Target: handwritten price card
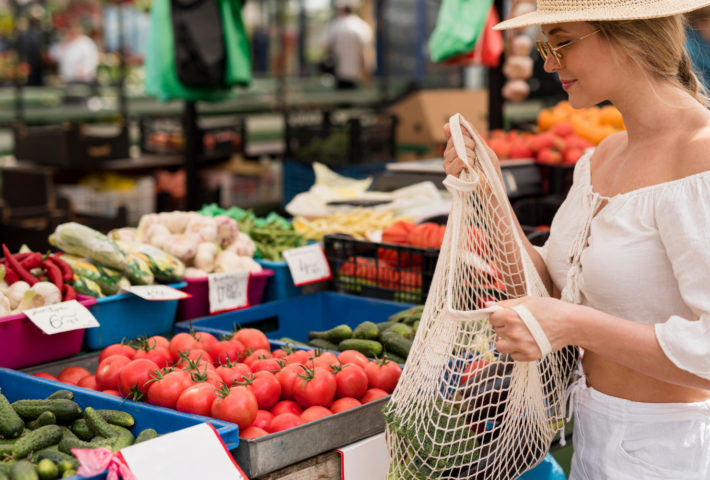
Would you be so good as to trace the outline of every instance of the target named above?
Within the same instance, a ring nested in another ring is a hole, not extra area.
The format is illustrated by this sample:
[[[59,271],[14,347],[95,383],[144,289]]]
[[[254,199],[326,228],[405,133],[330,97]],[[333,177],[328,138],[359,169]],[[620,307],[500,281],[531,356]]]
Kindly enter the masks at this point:
[[[80,329],[91,328],[100,326],[95,317],[90,313],[88,309],[75,300],[71,300],[57,304],[45,306],[27,310],[23,312],[33,323],[45,333],[50,335]]]
[[[146,300],[155,301],[159,301],[178,300],[191,297],[191,295],[187,293],[165,285],[141,285],[139,286],[130,286],[123,289],[124,290],[142,298]]]
[[[332,278],[331,271],[326,257],[322,247],[317,244],[315,244],[284,251],[283,256],[287,263],[294,282],[294,286],[300,286],[325,280]]]
[[[208,282],[210,313],[225,311],[248,306],[248,295],[247,297],[249,272],[234,272],[232,273],[214,273],[208,275]]]

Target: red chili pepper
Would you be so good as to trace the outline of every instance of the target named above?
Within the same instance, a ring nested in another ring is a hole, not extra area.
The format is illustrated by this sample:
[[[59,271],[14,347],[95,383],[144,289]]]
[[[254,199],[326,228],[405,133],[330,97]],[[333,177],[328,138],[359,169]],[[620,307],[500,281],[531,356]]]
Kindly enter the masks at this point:
[[[35,268],[42,266],[42,255],[39,253],[33,253],[23,259],[20,263],[22,267],[28,270],[28,271]],[[16,260],[18,258],[15,256]]]
[[[24,253],[19,253],[11,255],[16,259],[16,260],[21,261],[25,260],[29,256],[34,254],[36,252],[22,252]],[[1,258],[0,259],[0,264],[5,264],[7,261],[5,257]]]
[[[52,260],[48,259],[43,262],[43,266],[47,273],[49,280],[61,291],[63,287],[62,286],[63,284],[62,273],[58,266],[54,264]]]
[[[31,286],[35,284],[38,280],[29,272],[23,267],[21,265],[17,259],[13,257],[6,245],[2,244],[3,252],[6,258],[9,265],[14,271],[20,279],[25,281]]]
[[[57,254],[53,254],[50,258],[60,269],[62,273],[62,278],[64,282],[71,282],[73,279],[73,270],[71,266]]]
[[[5,281],[8,285],[12,285],[14,283],[19,280],[19,279],[16,273],[10,268],[6,264],[5,269],[5,275],[4,279]]]
[[[63,301],[67,301],[76,299],[76,291],[71,285],[64,283],[61,288],[62,293]]]

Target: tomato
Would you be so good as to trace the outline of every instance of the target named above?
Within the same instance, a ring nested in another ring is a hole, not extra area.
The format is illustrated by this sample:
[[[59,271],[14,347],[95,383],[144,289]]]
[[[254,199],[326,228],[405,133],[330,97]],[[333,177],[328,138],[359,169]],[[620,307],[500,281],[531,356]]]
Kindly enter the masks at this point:
[[[36,372],[38,373],[34,373],[33,376],[46,379],[55,381],[59,381],[57,378],[50,374],[46,372]]]
[[[122,355],[132,360],[135,354],[135,349],[128,345],[118,343],[110,345],[104,348],[101,353],[99,359],[99,364],[106,358],[112,355]]]
[[[97,387],[102,390],[118,390],[119,374],[120,370],[132,360],[125,356],[121,355],[111,355],[103,360],[99,365],[96,371],[95,378],[97,383]]]
[[[86,368],[78,366],[69,366],[64,369],[58,374],[57,378],[60,382],[67,383],[74,385],[77,385],[78,381],[87,376],[91,375],[91,372],[86,369]]]
[[[281,393],[281,385],[272,372],[262,371],[255,373],[250,377],[244,379],[242,382],[238,382],[238,385],[244,385],[255,395],[259,408],[267,410],[272,408],[279,400]]]
[[[293,391],[295,381],[298,379],[298,375],[304,372],[304,371],[300,364],[292,364],[285,365],[279,372],[276,373],[276,377],[280,383],[282,388],[281,393],[281,399],[290,400],[294,398]]]
[[[332,370],[331,366],[340,364],[336,355],[332,352],[324,352],[319,355],[313,359],[313,366],[327,369]]]
[[[293,413],[299,415],[304,411],[295,401],[291,400],[281,400],[271,408],[271,413],[276,416],[284,413]]]
[[[282,367],[284,362],[275,358],[270,358],[266,359],[259,359],[255,361],[250,364],[252,371],[255,373],[259,371],[267,371],[272,373],[276,373],[280,371]]]
[[[364,395],[368,388],[368,376],[363,368],[358,365],[354,364],[347,364],[341,367],[336,367],[335,375],[336,385],[336,398],[347,397],[359,398]]]
[[[285,359],[290,363],[296,363],[304,365],[307,363],[311,353],[309,350],[305,350],[299,349],[286,356]]]
[[[101,392],[107,394],[119,397],[121,397],[121,393],[116,390],[110,389],[106,389],[108,390],[101,390]]]
[[[96,382],[95,375],[89,375],[80,379],[78,383],[77,382],[77,386],[93,390],[98,390],[97,384]]]
[[[258,350],[262,349],[270,351],[270,344],[265,334],[260,330],[252,328],[242,328],[234,334],[233,338],[239,341],[244,345],[246,349]]]
[[[213,346],[219,342],[219,341],[215,336],[210,333],[206,332],[195,332],[194,336],[197,340],[203,350],[207,351]]]
[[[268,431],[269,426],[271,422],[275,416],[272,412],[265,410],[258,410],[255,418],[250,426],[258,427]]]
[[[266,359],[271,358],[271,354],[269,350],[263,349],[256,350],[247,350],[246,355],[243,361],[250,366],[256,361],[262,359]]]
[[[268,432],[258,427],[251,426],[240,432],[239,437],[246,439],[252,439],[260,437],[268,434]]]
[[[216,364],[223,364],[228,362],[238,362],[242,357],[246,349],[242,343],[236,340],[226,340],[218,342],[210,347],[207,352]]]
[[[242,386],[236,386],[224,390],[214,401],[211,408],[211,416],[226,421],[237,424],[240,429],[245,429],[253,422],[257,415],[258,411],[257,397],[246,387]]]
[[[287,355],[286,351],[285,351],[282,349],[277,349],[273,351],[272,352],[272,357],[274,358],[281,359],[286,357]]]
[[[148,390],[147,395],[148,403],[174,409],[181,394],[185,390],[193,384],[188,373],[181,370],[174,370],[166,374],[161,374],[157,376],[155,381],[150,384]]]
[[[305,408],[316,405],[320,405],[328,408],[332,402],[336,392],[337,385],[334,377],[330,371],[321,367],[316,367],[308,370],[295,381],[294,386],[294,395],[295,401]]]
[[[369,386],[372,388],[378,388],[384,390],[389,393],[392,393],[401,375],[401,367],[395,362],[387,360],[379,360],[370,363],[365,369],[369,382]]]
[[[284,413],[275,417],[271,423],[269,430],[268,429],[269,433],[274,433],[292,428],[303,424],[303,422],[298,415],[290,413]]]
[[[388,396],[388,392],[381,389],[375,388],[370,388],[360,400],[361,404],[365,404],[378,399]]]
[[[193,383],[200,383],[204,382],[209,383],[219,390],[224,384],[222,377],[216,372],[216,369],[205,366],[202,370],[187,371]]]
[[[168,348],[157,346],[153,348],[147,347],[147,349],[137,349],[133,358],[134,359],[138,359],[145,358],[154,362],[161,368],[167,367],[172,364],[172,358]]]
[[[217,374],[221,377],[224,383],[231,387],[235,382],[242,381],[244,376],[251,376],[252,372],[249,366],[243,363],[227,363],[227,364],[218,366],[216,369]]]
[[[361,402],[354,398],[350,397],[343,397],[338,399],[333,402],[330,408],[331,412],[335,414],[361,405]]]
[[[214,386],[208,383],[203,382],[194,384],[183,391],[179,396],[176,403],[176,410],[186,413],[191,413],[206,416],[211,415],[211,408],[216,399],[216,391]]]
[[[344,365],[348,364],[353,363],[358,365],[364,369],[370,362],[368,358],[362,353],[358,351],[354,350],[345,350],[339,354],[337,358]]]
[[[169,351],[174,361],[178,361],[179,357],[179,352],[186,352],[191,350],[200,346],[198,340],[190,334],[185,332],[177,333],[170,341],[169,346]]]
[[[181,351],[179,360],[175,364],[176,367],[185,369],[186,368],[197,368],[203,371],[205,363],[206,364],[213,368],[213,363],[211,358],[207,352],[199,348],[195,348],[188,351]]]
[[[159,335],[155,335],[148,338],[147,341],[148,346],[153,348],[157,346],[163,347],[169,350],[170,342],[166,337]]]
[[[300,416],[301,420],[305,423],[319,419],[333,414],[333,412],[327,408],[320,406],[311,406],[302,412]]]
[[[130,360],[129,363],[123,366],[119,372],[118,379],[118,389],[124,397],[129,397],[135,400],[140,400],[146,397],[150,385],[149,380],[155,376],[155,372],[160,370],[156,363],[147,359]]]

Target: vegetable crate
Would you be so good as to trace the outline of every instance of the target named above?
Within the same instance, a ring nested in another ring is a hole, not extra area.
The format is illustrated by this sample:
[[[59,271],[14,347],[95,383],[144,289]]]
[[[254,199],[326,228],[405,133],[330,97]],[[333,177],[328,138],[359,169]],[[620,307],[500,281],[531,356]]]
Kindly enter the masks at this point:
[[[542,185],[542,191],[543,195],[560,195],[565,196],[571,187],[573,182],[573,177],[575,165],[559,165],[536,162],[540,172]]]
[[[109,409],[125,411],[134,417],[135,424],[131,429],[135,435],[143,429],[152,428],[161,434],[169,433],[205,422],[212,424],[220,435],[227,446],[231,450],[235,449],[239,443],[237,425],[211,418],[185,414],[170,409],[153,406],[143,403],[127,401],[117,397],[66,384],[62,384],[6,369],[0,367],[0,389],[10,402],[22,399],[43,399],[60,389],[70,390],[74,395],[74,401],[83,409],[88,406],[98,409]],[[96,479],[106,479],[105,473],[91,478]],[[76,475],[70,478],[79,479]]]
[[[86,329],[82,329],[48,335],[30,321],[24,313],[0,317],[0,367],[18,368],[50,361],[74,355],[80,352]],[[79,295],[77,299],[82,305],[89,308],[96,303],[96,299]]]
[[[91,350],[98,350],[114,343],[119,343],[125,338],[133,339],[142,336],[149,336],[167,333],[171,331],[175,321],[178,304],[178,300],[157,301],[149,301],[141,298],[131,293],[119,293],[119,294],[98,298],[95,304],[88,308],[101,325],[87,331],[84,340],[84,348]],[[186,286],[186,281],[169,285],[174,288],[180,289]]]
[[[259,259],[254,260],[265,269],[271,270],[274,275],[267,279],[262,301],[268,302],[276,300],[281,300],[301,295],[302,291],[302,287],[296,287],[287,264],[284,260],[278,262]]]
[[[424,303],[430,289],[440,250],[356,240],[346,234],[325,235],[324,242],[325,252],[333,274],[332,282],[334,291],[409,303]]]

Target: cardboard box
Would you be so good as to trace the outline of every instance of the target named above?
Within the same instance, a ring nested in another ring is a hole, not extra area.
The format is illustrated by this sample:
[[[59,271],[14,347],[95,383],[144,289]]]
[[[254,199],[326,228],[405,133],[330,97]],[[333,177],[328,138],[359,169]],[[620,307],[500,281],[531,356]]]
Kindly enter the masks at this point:
[[[488,89],[471,90],[459,89],[438,89],[436,90],[423,90],[413,93],[391,107],[390,111],[398,116],[397,133],[397,141],[399,145],[420,145],[433,146],[443,144],[446,140],[443,130],[443,126],[454,113],[461,113],[482,135],[488,131]]]

